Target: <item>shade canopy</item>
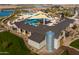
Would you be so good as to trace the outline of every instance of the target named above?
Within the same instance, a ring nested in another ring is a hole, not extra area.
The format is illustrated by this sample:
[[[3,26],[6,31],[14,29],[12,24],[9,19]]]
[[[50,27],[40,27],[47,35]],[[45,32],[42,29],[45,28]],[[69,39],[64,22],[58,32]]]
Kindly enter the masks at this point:
[[[38,18],[36,19],[41,18],[48,18],[44,12],[38,11],[40,12],[35,13],[32,17],[30,17],[31,19]]]

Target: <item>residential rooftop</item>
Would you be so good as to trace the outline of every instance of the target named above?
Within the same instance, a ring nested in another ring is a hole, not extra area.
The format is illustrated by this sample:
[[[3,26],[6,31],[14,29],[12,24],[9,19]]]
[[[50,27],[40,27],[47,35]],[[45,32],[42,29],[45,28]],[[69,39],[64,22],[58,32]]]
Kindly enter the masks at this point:
[[[45,37],[44,37],[46,32],[51,31],[55,33],[55,38],[58,38],[62,30],[66,29],[70,24],[71,23],[75,22],[74,21],[73,19],[64,18],[66,19],[60,22],[61,23],[56,24],[53,26],[39,25],[41,26],[33,27],[34,26],[24,24],[24,22],[23,21],[19,22],[15,22],[15,25],[19,28],[24,30],[29,31],[32,33],[32,37],[31,35],[30,39],[39,43],[43,41]]]

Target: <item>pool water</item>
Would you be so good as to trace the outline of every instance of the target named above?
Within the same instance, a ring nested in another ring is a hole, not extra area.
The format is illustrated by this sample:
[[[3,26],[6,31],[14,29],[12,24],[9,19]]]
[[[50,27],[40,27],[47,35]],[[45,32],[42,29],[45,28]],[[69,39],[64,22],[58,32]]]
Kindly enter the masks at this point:
[[[32,26],[36,27],[40,24],[39,23],[43,21],[43,19],[27,19],[23,22],[26,24],[32,25]],[[46,18],[45,21],[48,21]]]
[[[3,16],[7,16],[11,15],[14,11],[15,10],[3,10],[1,11],[0,12],[0,16],[3,17]]]

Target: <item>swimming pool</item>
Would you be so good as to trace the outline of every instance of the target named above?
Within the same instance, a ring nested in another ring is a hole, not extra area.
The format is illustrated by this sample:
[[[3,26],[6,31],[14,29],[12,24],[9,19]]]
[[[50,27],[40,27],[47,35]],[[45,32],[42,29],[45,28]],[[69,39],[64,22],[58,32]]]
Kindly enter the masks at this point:
[[[36,27],[41,23],[39,22],[43,22],[43,19],[26,19],[24,22],[24,24],[32,25],[32,26]],[[45,21],[48,21],[48,19],[45,19]]]
[[[0,12],[0,16],[3,17],[3,16],[7,16],[11,15],[14,11],[15,10],[3,10],[1,11]]]

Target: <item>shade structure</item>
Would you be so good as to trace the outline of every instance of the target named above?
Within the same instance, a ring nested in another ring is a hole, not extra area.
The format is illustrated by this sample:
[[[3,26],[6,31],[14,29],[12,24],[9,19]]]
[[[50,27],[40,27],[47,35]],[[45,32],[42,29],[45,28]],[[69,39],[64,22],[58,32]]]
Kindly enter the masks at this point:
[[[37,18],[35,19],[40,18],[49,18],[47,16],[42,14],[37,14],[39,15],[35,15],[30,18],[32,19],[34,19]]]

